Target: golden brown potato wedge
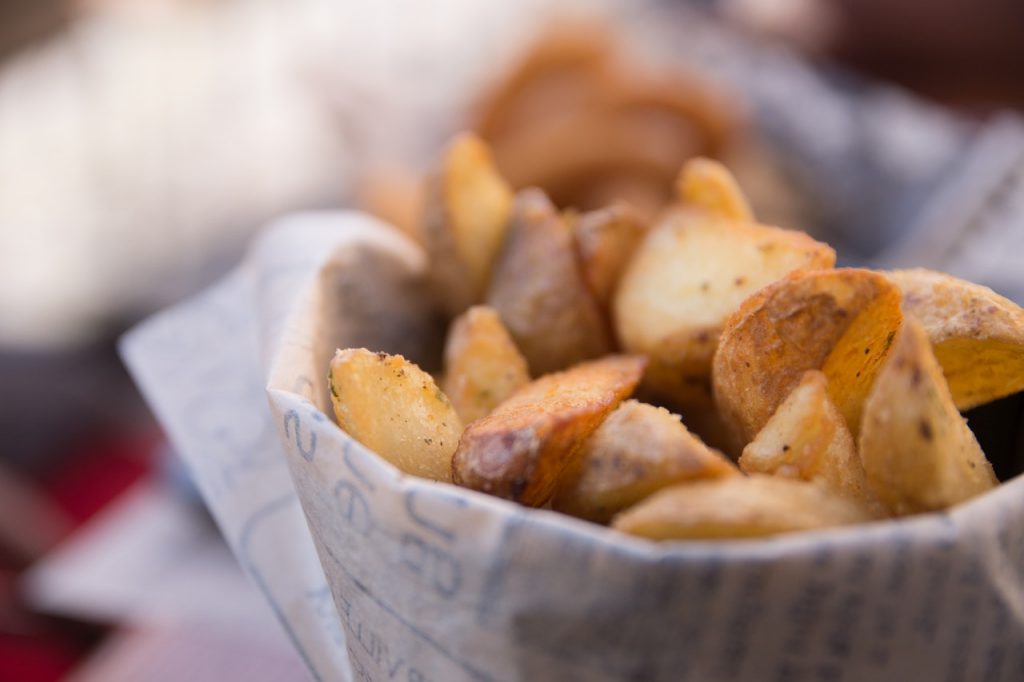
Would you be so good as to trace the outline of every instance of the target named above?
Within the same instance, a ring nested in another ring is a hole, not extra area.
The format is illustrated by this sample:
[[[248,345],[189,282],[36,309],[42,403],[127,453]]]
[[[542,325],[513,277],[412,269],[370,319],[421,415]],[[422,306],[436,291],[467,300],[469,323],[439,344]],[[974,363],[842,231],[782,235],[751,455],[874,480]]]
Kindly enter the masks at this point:
[[[584,442],[612,410],[633,391],[643,372],[645,359],[634,356],[608,356],[599,360],[582,363],[568,370],[546,375],[522,388],[487,416],[470,424],[463,434],[452,461],[452,477],[457,484],[532,506],[540,506],[549,500],[564,473],[574,467]]]
[[[900,293],[894,287],[882,286],[878,294],[857,313],[824,362],[822,370],[828,381],[828,389],[830,398],[846,421],[851,433],[859,434],[863,404],[874,380],[889,350],[895,333],[901,325],[903,318]]]
[[[916,318],[924,325],[957,407],[962,411],[1024,390],[1024,309],[986,287],[961,280],[943,273],[922,269],[910,269],[886,273],[902,291],[904,311]]]
[[[452,141],[445,152],[440,172],[428,182],[424,203],[423,240],[430,262],[430,283],[438,301],[451,315],[457,314],[482,298],[490,278],[493,262],[504,238],[512,206],[512,190],[496,169],[488,146],[473,134],[462,134]]]
[[[710,368],[723,322],[750,294],[792,271],[833,267],[836,252],[802,233],[721,218],[702,210],[680,209],[669,213],[642,241],[622,277],[612,306],[618,338],[628,352],[647,354],[651,361],[643,385],[678,408],[710,405]]]
[[[877,516],[884,516],[886,511],[870,488],[852,436],[845,421],[828,397],[827,380],[823,372],[812,370],[805,373],[801,381],[780,406],[751,443],[746,446],[739,460],[740,468],[748,474],[759,473],[816,482],[835,493],[858,503]]]
[[[445,348],[445,373],[443,388],[463,423],[467,424],[489,413],[513,393],[530,381],[527,365],[495,311],[487,306],[473,306],[452,322]]]
[[[451,460],[462,431],[462,424],[455,410],[429,374],[399,355],[373,352],[361,348],[338,350],[330,365],[328,378],[334,412],[339,426],[351,436],[405,473],[441,481],[451,481]]]
[[[713,374],[715,398],[724,420],[732,427],[742,445],[752,440],[809,369],[822,369],[829,381],[829,395],[850,426],[851,433],[856,433],[861,406],[874,374],[887,353],[900,322],[899,293],[886,277],[868,270],[840,269],[809,272],[796,272],[752,295],[727,322],[714,359]]]
[[[872,518],[860,506],[814,483],[797,480],[758,475],[683,483],[664,489],[615,517],[612,526],[620,531],[653,539],[698,539],[709,540],[758,537],[864,522]]]
[[[578,362],[607,354],[612,348],[606,322],[578,267],[571,231],[542,191],[528,188],[517,194],[506,240],[496,261],[487,301],[498,313],[535,375],[563,369]]]
[[[699,207],[719,216],[743,222],[753,222],[754,218],[747,200],[730,171],[721,163],[708,158],[698,157],[685,163],[676,181],[677,193],[682,202],[693,207]]]
[[[559,487],[553,502],[553,509],[600,523],[607,523],[613,515],[662,488],[678,482],[735,475],[739,473],[734,464],[720,453],[709,448],[688,430],[677,416],[665,409],[630,399],[621,404],[584,443],[579,467]]]
[[[572,223],[576,247],[585,280],[599,305],[606,309],[610,306],[612,295],[630,258],[646,231],[646,226],[637,212],[624,203],[618,202],[606,208],[580,214]]]
[[[897,335],[890,354],[878,375],[865,405],[862,430],[860,436],[860,454],[869,481],[878,496],[894,514],[902,515],[946,508],[987,491],[998,483],[990,465],[971,431],[955,406],[939,365],[932,351],[927,333],[915,318],[908,317]]]

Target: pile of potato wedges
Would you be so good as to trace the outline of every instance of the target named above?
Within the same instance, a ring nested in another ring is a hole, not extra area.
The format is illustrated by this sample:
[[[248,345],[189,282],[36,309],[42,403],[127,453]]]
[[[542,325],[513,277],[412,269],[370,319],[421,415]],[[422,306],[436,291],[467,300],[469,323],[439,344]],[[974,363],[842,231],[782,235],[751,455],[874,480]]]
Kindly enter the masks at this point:
[[[835,267],[835,250],[801,232],[759,224],[727,168],[702,157],[686,162],[678,177],[675,202],[649,225],[625,203],[589,212],[559,211],[540,188],[514,191],[496,169],[488,145],[470,134],[451,141],[428,187],[422,234],[430,261],[429,284],[439,306],[451,319],[441,376],[435,377],[401,357],[360,349],[339,350],[328,368],[333,405],[339,427],[404,472],[465,487],[535,507],[546,507],[637,535],[658,539],[717,539],[765,536],[945,509],[992,489],[999,482],[960,411],[1024,390],[1024,309],[986,288],[929,270],[878,271]]]

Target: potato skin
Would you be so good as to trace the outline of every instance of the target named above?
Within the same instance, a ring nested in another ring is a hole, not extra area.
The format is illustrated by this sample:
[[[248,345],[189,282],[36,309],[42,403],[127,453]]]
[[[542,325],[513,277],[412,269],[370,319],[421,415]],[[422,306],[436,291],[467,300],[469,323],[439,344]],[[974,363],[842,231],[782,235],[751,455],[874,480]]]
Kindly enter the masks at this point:
[[[459,287],[459,282],[472,282],[468,264],[458,256],[457,238],[451,226],[451,217],[444,198],[444,173],[439,173],[425,180],[423,211],[420,232],[429,260],[427,282],[436,305],[449,315],[456,315],[479,299],[473,285]]]
[[[613,515],[661,488],[684,481],[739,475],[735,465],[720,453],[711,449],[689,432],[678,416],[663,408],[629,399],[613,411],[584,444],[579,466],[559,488],[552,505],[555,510],[600,523],[608,523]]]
[[[470,424],[463,433],[452,461],[452,480],[460,485],[532,506],[541,506],[551,498],[563,474],[575,465],[584,442],[615,407],[633,391],[643,372],[645,359],[637,356],[608,356],[599,360],[582,363],[567,370],[546,375],[523,387],[488,415]]]
[[[338,350],[331,363],[328,377],[334,414],[340,427],[351,436],[405,473],[441,481],[450,481],[451,459],[462,430],[462,423],[444,393],[438,389],[430,375],[401,356],[359,348]]]
[[[986,287],[959,279],[943,273],[922,269],[895,270],[886,274],[902,291],[904,310],[919,320],[927,332],[957,407],[962,411],[1024,390],[1024,309]]]
[[[603,310],[608,311],[616,287],[632,255],[646,233],[646,226],[639,214],[624,202],[618,202],[605,208],[584,213],[573,221],[572,228],[577,253],[585,280],[591,292]]]
[[[563,369],[579,362],[608,354],[612,349],[608,326],[579,269],[571,231],[544,193],[536,189],[526,189],[517,194],[507,236],[496,262],[486,302],[495,309],[528,362],[531,373],[535,376]]]
[[[486,415],[530,380],[526,361],[517,348],[494,310],[486,306],[473,306],[452,322],[445,348],[445,374],[442,387],[463,422],[467,424]]]
[[[727,321],[714,358],[712,375],[715,401],[742,446],[751,441],[808,370],[823,368],[834,349],[857,318],[878,298],[892,294],[893,285],[881,274],[859,269],[837,269],[793,273],[755,293]],[[890,328],[885,337],[876,343],[857,347],[859,366],[837,363],[837,370],[855,376],[859,369],[875,367],[889,350],[895,330]]]
[[[464,134],[455,138],[445,150],[440,169],[427,182],[424,199],[421,234],[429,259],[428,282],[438,303],[449,315],[457,315],[483,297],[490,278],[494,259],[503,241],[512,205],[512,189],[496,169],[489,146],[473,134]]]
[[[854,318],[831,350],[821,368],[827,380],[829,397],[843,417],[851,433],[859,433],[864,402],[877,374],[889,352],[893,338],[903,321],[901,298],[898,289],[888,283],[880,288],[876,296],[855,314]]]
[[[844,498],[836,496],[817,484],[792,479],[753,475],[684,483],[664,489],[615,517],[611,527],[624,532],[657,540],[686,539],[717,540],[760,537],[865,522],[871,518],[861,507]]]
[[[647,354],[651,360],[643,386],[681,410],[690,407],[706,408],[711,402],[710,378],[712,361],[724,322],[749,295],[793,271],[831,268],[836,260],[834,250],[802,233],[727,219],[704,210],[682,208],[669,212],[652,230],[637,249],[620,281],[613,303],[613,319],[617,336],[626,352]]]
[[[908,318],[897,336],[890,355],[878,376],[865,404],[863,425],[860,437],[860,454],[868,479],[878,496],[895,515],[902,515],[944,509],[987,491],[998,484],[992,468],[971,431],[955,406],[939,365],[931,349],[927,333],[916,319]]]

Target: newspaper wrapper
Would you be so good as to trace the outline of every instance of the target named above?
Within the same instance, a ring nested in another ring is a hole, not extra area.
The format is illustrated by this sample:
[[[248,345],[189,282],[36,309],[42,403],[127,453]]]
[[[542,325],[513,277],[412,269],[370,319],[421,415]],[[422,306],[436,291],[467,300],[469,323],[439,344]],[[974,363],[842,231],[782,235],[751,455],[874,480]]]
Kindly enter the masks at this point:
[[[424,255],[396,232],[360,213],[328,213],[294,216],[264,233],[238,270],[198,299],[162,313],[132,333],[123,344],[124,355],[163,424],[187,461],[228,542],[271,604],[318,680],[910,680],[1012,680],[1024,673],[1024,480],[1018,479],[948,513],[754,541],[654,544],[548,511],[529,509],[467,490],[402,475],[342,432],[330,416],[325,371],[336,346],[364,346],[420,357],[438,331],[422,300]]]

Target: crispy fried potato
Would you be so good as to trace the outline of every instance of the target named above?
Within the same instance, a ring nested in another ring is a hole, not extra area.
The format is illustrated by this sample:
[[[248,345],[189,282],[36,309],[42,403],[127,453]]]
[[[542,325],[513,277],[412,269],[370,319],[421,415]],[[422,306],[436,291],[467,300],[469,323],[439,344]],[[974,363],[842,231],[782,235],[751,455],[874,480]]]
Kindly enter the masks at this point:
[[[902,291],[904,311],[916,318],[924,325],[957,407],[966,410],[1011,394],[1024,390],[1024,309],[988,288],[941,273],[923,269],[911,269],[886,273]]]
[[[758,537],[864,522],[872,518],[860,506],[814,483],[770,476],[753,475],[732,477],[679,484],[661,491],[615,517],[611,526],[623,532],[658,540],[679,539],[700,539],[709,540]]]
[[[751,293],[795,270],[831,268],[835,260],[834,250],[802,233],[725,219],[700,210],[679,209],[670,213],[641,243],[625,271],[614,299],[613,312],[617,335],[627,352],[648,354],[651,361],[643,385],[678,408],[711,404],[710,373],[712,360],[723,322]]]
[[[456,412],[442,391],[438,389],[431,376],[401,356],[376,353],[361,349],[338,350],[330,365],[328,378],[334,412],[339,426],[351,436],[405,473],[441,481],[451,481],[451,461],[463,426]]]
[[[489,148],[480,139],[470,134],[462,134],[452,141],[445,152],[440,173],[428,182],[424,206],[422,236],[430,261],[430,283],[440,304],[451,314],[456,314],[480,300],[488,284],[494,259],[501,246],[512,207],[512,190],[496,169]]]
[[[998,483],[991,467],[966,422],[958,412],[930,344],[927,333],[915,318],[908,317],[897,335],[890,354],[877,377],[865,405],[862,430],[860,436],[860,454],[868,479],[878,496],[894,514],[902,515],[946,508],[987,491]]]
[[[615,57],[615,37],[611,26],[592,21],[573,19],[559,19],[548,24],[511,70],[496,80],[477,113],[475,129],[486,139],[500,138],[516,131],[533,127],[548,117],[591,108],[602,99],[607,88],[608,67]]]
[[[513,393],[530,381],[527,365],[495,311],[487,306],[474,306],[452,322],[445,349],[445,373],[443,388],[463,423],[467,424],[488,414]]]
[[[605,309],[610,305],[613,293],[629,260],[645,233],[646,227],[638,214],[627,204],[619,202],[606,208],[585,213],[577,217],[571,222],[576,247],[585,280],[598,303]]]
[[[884,516],[886,511],[870,488],[853,439],[843,418],[829,398],[826,377],[822,372],[813,370],[805,373],[801,381],[780,406],[752,442],[747,445],[739,460],[740,469],[749,474],[759,473],[816,482],[835,493],[858,503],[877,516]]]
[[[877,273],[857,268],[794,273],[752,295],[726,322],[713,363],[714,396],[724,420],[730,425],[742,445],[752,440],[809,369],[822,369],[829,382],[829,395],[850,426],[851,433],[857,433],[856,421],[869,383],[888,351],[900,321],[898,292],[888,279]]]
[[[584,281],[578,266],[571,231],[541,190],[529,189],[517,194],[507,237],[495,264],[493,276],[486,302],[496,310],[528,362],[531,372],[536,375],[563,369],[584,360],[602,356],[611,350],[610,334],[596,302]]]
[[[540,506],[550,499],[563,473],[573,468],[579,457],[583,443],[617,405],[631,393],[641,377],[646,361],[640,356],[609,356],[599,360],[580,364],[566,371],[546,375],[522,388],[487,416],[470,424],[463,434],[452,461],[452,477],[457,484],[532,506]]]
[[[682,168],[676,182],[677,194],[683,203],[704,209],[719,216],[743,222],[753,222],[754,218],[748,202],[730,171],[722,163],[706,158],[699,157],[689,160]]]
[[[630,399],[618,407],[584,443],[579,467],[559,487],[553,502],[553,509],[600,523],[607,523],[613,515],[663,487],[684,481],[723,477],[738,474],[736,467],[720,453],[711,449],[689,432],[677,416],[665,409]]]
[[[859,434],[863,404],[874,380],[890,348],[894,335],[902,323],[903,317],[900,294],[895,287],[882,286],[878,294],[859,311],[831,351],[821,368],[828,381],[829,396],[846,421],[851,433]]]
[[[696,155],[721,156],[741,126],[735,102],[696,78],[682,74],[669,78],[638,76],[633,69],[628,78],[622,73],[609,72],[613,79],[601,84],[602,77],[562,80],[546,115],[535,115],[530,123],[496,136],[484,136],[491,141],[499,168],[515,187],[542,186],[556,204],[594,210],[616,199],[628,199],[635,207],[656,212],[673,198],[672,183],[683,161]],[[598,86],[589,93],[583,91]]]

